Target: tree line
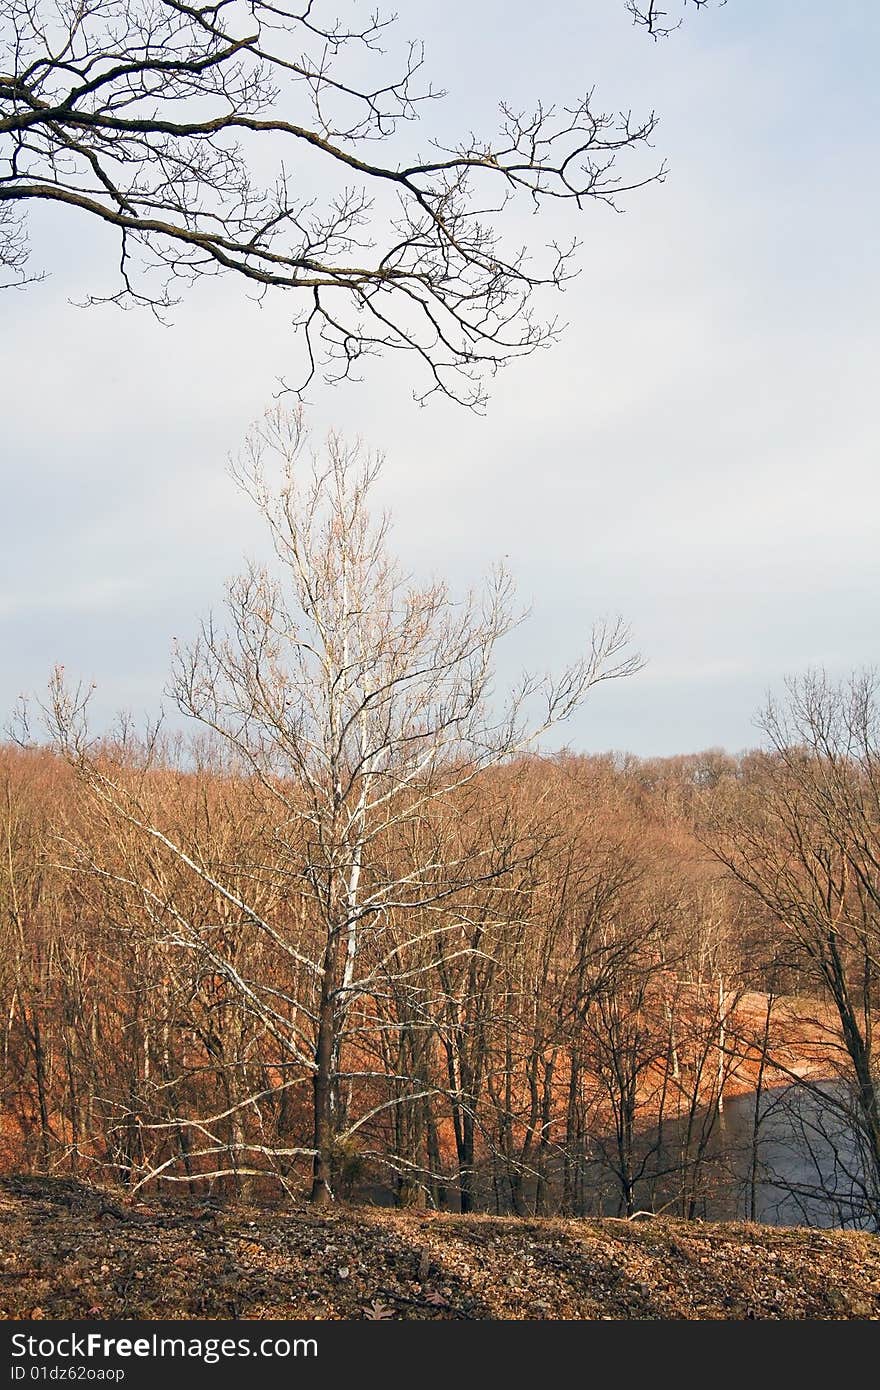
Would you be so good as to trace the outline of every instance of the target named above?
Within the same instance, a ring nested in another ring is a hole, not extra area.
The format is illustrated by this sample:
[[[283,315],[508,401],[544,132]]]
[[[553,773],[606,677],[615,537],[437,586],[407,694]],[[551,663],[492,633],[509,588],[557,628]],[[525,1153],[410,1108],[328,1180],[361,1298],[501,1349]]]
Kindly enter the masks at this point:
[[[640,666],[620,623],[597,626],[580,657],[554,676],[525,676],[504,696],[495,686],[495,650],[520,619],[509,577],[500,571],[464,600],[402,574],[391,553],[389,522],[369,505],[380,460],[335,436],[313,449],[300,412],[273,411],[251,435],[235,471],[268,526],[273,558],[229,582],[224,612],[175,653],[171,692],[194,734],[119,725],[110,736],[89,730],[89,692],[56,671],[42,712],[50,743],[22,727],[0,758],[3,1125],[6,1164],[120,1182],[133,1191],[307,1192],[318,1204],[343,1196],[524,1213],[664,1209],[695,1217],[731,1178],[723,1131],[725,1094],[835,1079],[832,1106],[857,1144],[859,1164],[843,1161],[851,1219],[876,1225],[880,1187],[880,1130],[872,1027],[877,1008],[880,800],[876,681],[868,672],[837,686],[817,672],[791,683],[783,702],[765,710],[763,749],[656,759],[541,754],[540,737],[578,708],[598,682],[631,676]],[[806,1075],[792,1049],[797,1037],[815,1062]],[[752,1178],[758,1175],[760,1114],[756,1108]]]

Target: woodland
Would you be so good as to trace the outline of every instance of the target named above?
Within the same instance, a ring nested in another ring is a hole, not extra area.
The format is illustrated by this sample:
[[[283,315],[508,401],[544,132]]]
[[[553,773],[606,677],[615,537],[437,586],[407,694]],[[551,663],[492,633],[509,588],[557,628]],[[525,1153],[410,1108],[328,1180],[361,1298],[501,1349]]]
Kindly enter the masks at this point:
[[[275,408],[249,437],[235,476],[266,522],[274,559],[229,581],[224,611],[206,620],[192,645],[176,647],[169,691],[184,721],[139,731],[124,716],[111,736],[89,729],[90,692],[57,669],[44,702],[22,713],[0,761],[4,1167],[113,1184],[131,1193],[306,1197],[493,1213],[633,1216],[640,1209],[701,1218],[736,1198],[731,1214],[752,1215],[761,1172],[759,1108],[745,1165],[735,1179],[723,1129],[726,1098],[801,1087],[828,1102],[801,1130],[804,1153],[820,1137],[836,1152],[833,1177],[818,1171],[812,1185],[832,1200],[837,1224],[877,1229],[880,1141],[873,1032],[878,1005],[880,747],[876,677],[862,672],[841,685],[809,672],[762,713],[762,748],[657,759],[541,752],[540,741],[604,680],[634,679],[639,664],[620,625],[595,628],[587,652],[555,676],[526,676],[505,696],[495,685],[496,648],[522,619],[503,571],[462,601],[438,581],[421,587],[398,569],[390,549],[389,519],[368,507],[381,460],[335,436],[313,446],[302,412]]]
[[[495,132],[445,135],[421,47],[354,3],[341,19],[320,3],[0,0],[0,290],[25,292],[45,274],[28,237],[44,216],[100,229],[85,299],[167,319],[194,284],[212,276],[291,304],[291,346],[274,400],[232,464],[233,478],[264,524],[265,552],[229,581],[218,609],[172,651],[164,716],[95,728],[92,689],[62,668],[11,717],[0,745],[0,1120],[2,1317],[875,1317],[880,1306],[880,1091],[874,1029],[880,1012],[880,679],[875,671],[796,673],[757,714],[755,748],[660,757],[581,753],[564,743],[566,724],[601,683],[636,680],[643,664],[624,621],[599,622],[555,671],[505,679],[507,642],[526,618],[503,566],[466,594],[404,572],[395,557],[391,520],[374,501],[383,460],[356,439],[311,437],[303,393],[360,379],[369,358],[413,364],[418,402],[483,412],[497,371],[556,343],[562,330],[546,299],[571,281],[582,255],[573,217],[592,205],[614,209],[668,172],[654,149],[656,113],[605,110],[593,89],[524,106],[500,102]],[[703,0],[672,6],[624,3],[642,39],[660,39],[714,7]],[[787,1201],[787,1225],[844,1227],[831,1233],[763,1228],[768,1186]],[[796,1166],[780,1171],[774,1128],[783,1105]]]

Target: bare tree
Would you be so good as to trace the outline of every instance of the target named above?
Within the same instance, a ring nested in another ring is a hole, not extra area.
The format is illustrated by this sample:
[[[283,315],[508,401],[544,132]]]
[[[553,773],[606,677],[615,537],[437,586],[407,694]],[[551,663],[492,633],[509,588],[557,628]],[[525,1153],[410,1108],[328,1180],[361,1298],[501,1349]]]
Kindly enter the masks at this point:
[[[258,291],[294,289],[305,357],[297,389],[322,365],[331,380],[349,375],[367,353],[410,348],[428,371],[423,396],[438,390],[471,406],[482,402],[484,373],[553,339],[557,326],[537,320],[530,305],[538,286],[560,286],[570,274],[576,245],[551,244],[535,259],[519,244],[510,206],[605,201],[661,175],[662,170],[625,178],[616,169],[619,154],[648,142],[656,121],[598,112],[591,92],[560,106],[539,103],[528,113],[501,103],[500,132],[447,146],[429,138],[420,151],[405,131],[441,93],[421,84],[422,48],[410,43],[396,65],[382,53],[391,19],[322,17],[322,0],[274,4],[261,0],[184,4],[177,0],[0,0],[0,264],[20,283],[26,276],[25,209],[37,202],[63,206],[118,233],[118,285],[102,299],[164,311],[187,284],[200,276],[232,272]]]
[[[626,8],[632,18],[635,25],[643,28],[654,39],[666,37],[683,24],[683,16],[673,21],[669,10],[661,8],[657,0],[626,0]],[[690,2],[695,10],[705,9],[712,0],[681,0],[681,6],[684,10]],[[714,0],[719,5],[725,5],[727,0]]]
[[[846,1059],[846,1093],[833,1104],[848,1113],[865,1159],[864,1206],[876,1224],[880,1203],[880,1081],[873,1041],[880,976],[880,715],[877,676],[869,671],[836,685],[819,671],[788,682],[786,702],[770,701],[760,721],[771,748],[748,795],[717,811],[710,840],[716,854],[776,918],[797,952],[803,973],[816,994],[829,998],[839,1021],[840,1052]]]
[[[285,886],[285,909],[274,914],[259,911],[238,867],[234,876],[170,835],[150,816],[141,781],[103,763],[87,736],[83,697],[56,680],[52,701],[53,729],[99,799],[198,879],[214,898],[234,906],[238,922],[259,931],[286,965],[286,983],[243,976],[215,928],[196,921],[182,898],[155,871],[139,885],[146,910],[166,939],[195,954],[228,982],[313,1085],[313,1200],[331,1197],[337,1152],[373,1117],[399,1101],[380,1092],[396,1078],[364,1070],[352,1039],[371,1014],[370,995],[386,988],[388,972],[406,976],[409,944],[424,937],[441,945],[468,918],[467,895],[502,871],[488,848],[466,843],[450,852],[420,831],[435,809],[574,712],[597,681],[626,675],[640,664],[624,651],[627,635],[619,623],[595,628],[588,653],[555,678],[524,676],[502,706],[492,692],[495,648],[519,621],[508,576],[497,570],[485,590],[457,604],[439,581],[419,588],[402,574],[388,552],[388,518],[372,519],[367,503],[380,460],[331,436],[325,454],[311,454],[301,413],[277,409],[252,433],[236,475],[268,523],[281,576],[254,565],[227,587],[228,632],[207,621],[194,645],[177,653],[172,691],[180,707],[230,750],[233,765],[272,822],[271,851],[252,865],[255,884],[270,876]],[[351,1088],[374,1086],[375,1101],[359,1114],[349,1113]],[[267,451],[281,464],[281,488],[274,488],[263,467]],[[401,857],[399,845],[405,837],[420,852]]]

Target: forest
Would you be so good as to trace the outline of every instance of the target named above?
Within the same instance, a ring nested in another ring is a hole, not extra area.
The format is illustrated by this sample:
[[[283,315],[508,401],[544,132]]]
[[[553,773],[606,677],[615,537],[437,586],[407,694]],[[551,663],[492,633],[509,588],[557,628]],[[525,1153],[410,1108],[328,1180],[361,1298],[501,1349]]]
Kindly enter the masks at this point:
[[[649,0],[381,7],[358,0],[0,0],[0,359],[5,583],[0,594],[0,1323],[13,1325],[11,1378],[138,1380],[130,1324],[193,1322],[188,1385],[221,1320],[261,1386],[285,1382],[297,1347],[343,1350],[312,1323],[554,1321],[535,1369],[558,1362],[568,1322],[877,1319],[880,1305],[880,671],[873,642],[877,589],[871,305],[876,227],[876,7]],[[480,1360],[476,1341],[446,1335],[429,1352],[459,1370]],[[353,1371],[390,1364],[369,1333],[347,1343]],[[95,1325],[79,1367],[68,1323]],[[483,1350],[512,1352],[522,1375],[524,1341],[505,1336]]]
[[[540,740],[603,680],[633,677],[639,665],[619,624],[594,629],[587,653],[557,676],[525,677],[504,699],[495,686],[494,648],[521,619],[502,571],[464,601],[436,581],[422,588],[400,572],[389,550],[388,520],[368,507],[380,461],[335,436],[314,450],[301,413],[277,409],[251,435],[236,476],[267,524],[275,560],[229,582],[224,616],[206,620],[192,645],[176,647],[170,691],[185,722],[138,731],[125,716],[110,734],[89,729],[89,690],[56,670],[36,728],[25,713],[0,754],[2,1119],[3,1167],[115,1185],[132,1193],[178,1192],[259,1198],[280,1195],[525,1215],[665,1212],[691,1218],[722,1210],[753,1217],[761,1169],[761,1097],[799,1089],[828,1101],[800,1127],[805,1154],[820,1140],[834,1152],[833,1174],[816,1172],[840,1224],[876,1230],[880,1213],[880,1122],[873,1041],[880,961],[880,756],[876,678],[867,672],[836,685],[817,671],[795,679],[761,717],[761,747],[735,756],[719,750],[662,759],[542,751]],[[759,1097],[745,1167],[736,1169],[724,1132],[725,1101],[748,1092]]]

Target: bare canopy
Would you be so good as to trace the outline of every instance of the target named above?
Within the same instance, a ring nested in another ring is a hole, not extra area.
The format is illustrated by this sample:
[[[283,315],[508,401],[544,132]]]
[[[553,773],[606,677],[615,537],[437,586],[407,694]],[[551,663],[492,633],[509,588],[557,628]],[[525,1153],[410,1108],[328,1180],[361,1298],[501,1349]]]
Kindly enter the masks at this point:
[[[673,19],[674,9],[661,8],[661,0],[626,0],[626,8],[632,17],[634,25],[644,28],[651,37],[655,39],[666,37],[683,23],[681,14],[678,19]],[[697,10],[706,8],[711,0],[680,0],[681,10],[686,9],[689,3]],[[714,0],[719,5],[725,5],[727,0]]]
[[[84,715],[88,696],[66,687],[60,671],[52,685],[51,730],[113,822],[133,828],[261,933],[296,983],[244,979],[232,957],[222,957],[214,932],[195,929],[184,908],[135,875],[90,863],[90,871],[137,890],[155,931],[178,950],[195,955],[223,980],[283,1050],[285,1066],[313,1079],[313,1143],[295,1155],[313,1157],[313,1200],[330,1200],[339,1149],[376,1115],[413,1100],[412,1077],[391,1069],[406,1093],[377,1096],[389,1079],[356,1051],[395,979],[406,998],[423,998],[424,977],[434,966],[421,955],[476,913],[475,896],[507,877],[518,854],[502,828],[463,846],[458,829],[463,794],[530,749],[544,732],[566,720],[599,682],[627,676],[641,665],[620,622],[596,625],[586,652],[554,677],[524,675],[503,700],[493,688],[496,648],[518,622],[508,575],[497,570],[484,590],[457,604],[440,581],[417,587],[398,568],[388,548],[388,518],[372,516],[368,504],[380,461],[332,434],[325,453],[311,452],[301,413],[275,409],[251,434],[235,475],[267,522],[280,576],[254,565],[228,586],[226,629],[207,620],[195,645],[177,650],[172,691],[178,707],[218,741],[255,801],[246,819],[269,817],[280,853],[277,872],[261,860],[247,886],[230,887],[230,863],[208,872],[201,849],[188,850],[163,828],[122,769],[112,770],[90,739]],[[272,877],[285,904],[273,921],[245,897]],[[350,1114],[347,1090],[357,1080],[369,1080],[375,1090],[363,1114]],[[280,487],[270,484],[266,456],[280,473]],[[285,920],[292,900],[301,903],[293,921]],[[458,912],[443,915],[454,898]]]
[[[559,286],[572,272],[576,241],[524,247],[517,240],[512,207],[605,200],[659,176],[661,169],[618,171],[620,153],[647,142],[656,124],[652,113],[638,119],[597,111],[591,94],[524,112],[500,103],[500,130],[490,137],[467,134],[448,146],[424,136],[419,150],[406,130],[441,93],[421,83],[422,46],[410,43],[394,58],[384,52],[391,18],[336,18],[320,1],[187,4],[180,0],[0,0],[0,285],[30,280],[25,218],[28,203],[58,204],[110,226],[118,235],[118,281],[89,301],[147,305],[161,314],[196,277],[232,271],[262,293],[275,289],[297,290],[295,316],[305,356],[293,385],[299,390],[321,369],[331,381],[350,375],[363,355],[393,348],[414,351],[426,370],[421,397],[440,391],[471,406],[481,404],[486,373],[551,341],[557,326],[535,316],[531,298],[539,286]]]

